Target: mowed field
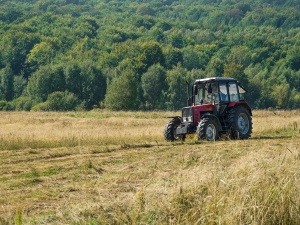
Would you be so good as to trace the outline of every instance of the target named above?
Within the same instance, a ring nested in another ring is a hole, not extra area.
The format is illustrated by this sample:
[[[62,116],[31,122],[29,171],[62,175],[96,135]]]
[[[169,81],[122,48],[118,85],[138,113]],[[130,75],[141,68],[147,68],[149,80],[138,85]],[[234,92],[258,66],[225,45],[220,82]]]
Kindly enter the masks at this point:
[[[181,112],[124,112],[95,111],[91,112],[40,113],[36,112],[0,112],[0,224],[223,224],[299,224],[300,218],[300,111],[253,111],[253,133],[251,139],[242,141],[238,140],[228,140],[225,136],[218,142],[197,141],[194,137],[187,138],[186,142],[165,142],[163,138],[163,128],[169,120],[166,116],[179,115]]]

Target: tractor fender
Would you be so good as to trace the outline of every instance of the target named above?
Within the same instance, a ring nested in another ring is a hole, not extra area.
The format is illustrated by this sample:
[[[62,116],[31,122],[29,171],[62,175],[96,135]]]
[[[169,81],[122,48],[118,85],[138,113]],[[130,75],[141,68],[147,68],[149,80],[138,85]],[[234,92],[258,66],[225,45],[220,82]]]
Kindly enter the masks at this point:
[[[182,117],[178,116],[170,116],[166,118],[171,118],[175,121],[176,121],[175,125],[180,125],[182,122]]]
[[[217,123],[219,130],[220,131],[222,131],[222,126],[220,121],[218,117],[212,114],[208,113],[206,114],[204,114],[201,118],[201,119],[204,118],[209,118],[213,120]]]
[[[236,107],[240,105],[241,105],[246,108],[249,112],[252,117],[252,112],[251,108],[247,102],[245,101],[241,101],[239,102],[233,102],[228,104],[227,108],[231,108]]]

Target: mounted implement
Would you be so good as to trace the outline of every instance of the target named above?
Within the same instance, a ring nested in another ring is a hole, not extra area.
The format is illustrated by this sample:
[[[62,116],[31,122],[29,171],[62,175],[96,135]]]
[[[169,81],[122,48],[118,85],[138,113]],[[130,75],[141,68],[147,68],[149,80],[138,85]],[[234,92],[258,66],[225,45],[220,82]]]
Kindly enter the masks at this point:
[[[246,91],[237,80],[230,78],[215,77],[211,78],[199,79],[194,82],[192,90],[192,96],[188,98],[188,106],[183,108],[182,109],[182,116],[169,117],[173,119],[167,123],[164,132],[165,141],[174,141],[179,140],[184,141],[187,134],[196,134],[199,140],[204,140],[213,141],[218,139],[223,134],[227,134],[232,139],[247,139],[251,136],[252,130],[252,111],[248,103],[244,99],[244,94]]]

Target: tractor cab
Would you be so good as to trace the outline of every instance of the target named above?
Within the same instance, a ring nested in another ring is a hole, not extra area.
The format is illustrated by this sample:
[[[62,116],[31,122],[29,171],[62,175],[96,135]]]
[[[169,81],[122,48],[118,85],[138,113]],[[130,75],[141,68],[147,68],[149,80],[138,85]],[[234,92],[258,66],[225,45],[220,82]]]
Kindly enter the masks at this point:
[[[233,102],[239,102],[245,99],[243,94],[247,92],[235,79],[231,78],[211,78],[209,79],[204,79],[196,80],[193,87],[193,97],[192,95],[194,105],[213,104],[218,104],[222,105],[226,104]]]
[[[188,106],[183,108],[182,109],[182,116],[170,117],[174,119],[168,123],[165,128],[165,138],[167,141],[184,140],[186,135],[196,133],[199,139],[216,140],[222,134],[227,132],[232,139],[246,139],[250,137],[252,130],[251,108],[245,100],[244,97],[245,90],[236,79],[219,77],[213,77],[211,78],[199,79],[195,80],[192,90],[192,95],[188,99]]]

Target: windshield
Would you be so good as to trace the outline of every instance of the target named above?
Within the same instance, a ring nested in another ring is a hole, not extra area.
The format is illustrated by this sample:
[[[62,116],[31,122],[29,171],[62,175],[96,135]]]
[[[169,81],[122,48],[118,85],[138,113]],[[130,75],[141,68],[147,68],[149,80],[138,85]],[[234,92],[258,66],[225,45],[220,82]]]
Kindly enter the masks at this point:
[[[195,103],[196,105],[205,104],[211,104],[213,99],[215,103],[219,103],[219,94],[218,86],[216,82],[212,82],[210,83],[202,83],[198,84],[198,92],[196,96],[195,94]]]
[[[197,86],[197,91],[195,97],[195,105],[208,104],[213,104],[213,101],[215,104],[222,103],[237,102],[241,100],[244,100],[244,93],[246,93],[246,91],[243,87],[239,85],[234,81],[225,81],[215,82],[211,81],[213,82],[198,83]]]

